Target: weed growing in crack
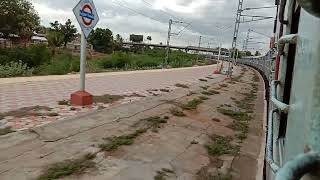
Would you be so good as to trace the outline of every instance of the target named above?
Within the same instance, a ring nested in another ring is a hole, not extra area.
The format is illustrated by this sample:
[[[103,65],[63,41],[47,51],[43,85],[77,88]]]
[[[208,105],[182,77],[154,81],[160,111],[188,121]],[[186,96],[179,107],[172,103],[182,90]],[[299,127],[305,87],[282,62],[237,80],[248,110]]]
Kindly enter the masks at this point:
[[[171,108],[173,109],[170,109],[170,113],[175,116],[179,117],[183,117],[187,115],[183,114],[185,113],[183,112],[182,111],[175,108]]]
[[[187,94],[187,96],[191,96],[198,93],[191,91]]]
[[[199,79],[199,81],[205,82],[209,81],[206,79]]]
[[[160,89],[161,92],[170,92],[170,90],[166,89]]]
[[[214,93],[207,91],[202,91],[201,93],[204,95],[210,96],[214,95]]]
[[[85,172],[87,170],[95,167],[95,163],[96,162],[92,161],[95,157],[96,156],[92,154],[88,154],[78,159],[70,160],[68,160],[50,165],[43,173],[43,174],[38,177],[37,180],[46,180],[61,179],[61,178],[75,174],[81,174]]]
[[[10,128],[12,127],[7,127],[5,128],[0,128],[0,136],[4,135],[14,132],[16,132]]]
[[[225,88],[229,86],[226,84],[221,84],[219,85],[221,88]]]
[[[176,83],[178,84],[175,84],[176,87],[184,88],[188,89],[186,88],[189,88],[189,86],[184,84]]]
[[[232,180],[232,176],[228,173],[229,174],[224,174],[218,173],[217,175],[213,175],[213,173],[209,172],[207,171],[209,170],[201,170],[203,171],[199,171],[197,174],[197,180]]]
[[[207,90],[210,86],[201,86],[199,87],[203,89],[203,90]]]
[[[195,98],[196,99],[194,99],[190,101],[185,104],[181,104],[180,106],[182,106],[180,107],[186,110],[190,110],[197,109],[198,105],[199,105],[204,102],[203,101],[203,100]]]
[[[154,180],[166,180],[167,178],[168,177],[176,174],[175,173],[173,170],[172,170],[164,168],[163,167],[161,171],[157,171],[157,175],[155,177],[154,175]]]
[[[134,143],[134,139],[138,137],[140,135],[148,131],[146,130],[148,129],[138,129],[140,130],[136,130],[134,133],[126,135],[110,137],[111,138],[104,138],[109,142],[102,144],[100,144],[99,147],[103,151],[112,151],[117,150],[120,146],[127,145],[131,145]]]
[[[216,94],[220,94],[220,92],[215,90],[209,90],[210,93]]]
[[[240,148],[239,146],[233,145],[231,144],[232,138],[230,137],[226,137],[215,135],[213,135],[210,137],[211,141],[204,145],[210,155],[214,156],[229,155],[233,155],[235,156],[239,154]]]
[[[207,100],[210,99],[206,96],[199,96],[199,99],[203,100]]]
[[[126,96],[116,95],[104,94],[106,95],[98,96],[93,96],[93,102],[96,103],[102,103],[107,104],[115,102],[124,98]]]
[[[65,105],[69,106],[70,105],[70,101],[68,100],[60,100],[62,101],[58,101],[58,105]]]

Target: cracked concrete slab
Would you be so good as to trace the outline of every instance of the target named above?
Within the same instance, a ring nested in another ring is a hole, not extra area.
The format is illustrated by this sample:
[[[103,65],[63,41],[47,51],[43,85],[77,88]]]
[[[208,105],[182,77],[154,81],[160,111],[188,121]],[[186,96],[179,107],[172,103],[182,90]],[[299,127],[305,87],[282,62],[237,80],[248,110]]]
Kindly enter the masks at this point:
[[[200,96],[202,91],[201,86],[207,85],[211,88],[218,88],[220,84],[225,83],[224,76],[203,82],[188,89],[178,89],[165,95],[147,98],[127,104],[117,106],[52,124],[39,128],[32,129],[32,132],[14,133],[7,137],[0,137],[0,160],[0,179],[24,179],[35,179],[50,164],[78,157],[87,153],[97,153],[95,160],[96,168],[79,175],[70,176],[62,179],[78,179],[83,180],[87,179],[120,180],[151,180],[163,168],[175,171],[166,180],[198,180],[197,174],[201,168],[208,166],[213,169],[220,169],[212,161],[213,157],[208,154],[204,146],[209,140],[208,135],[215,134],[226,136],[234,136],[234,131],[227,127],[233,121],[228,117],[219,114],[216,109],[220,104],[231,104],[230,96],[240,99],[242,95],[237,91],[248,91],[246,83],[231,84],[224,90],[219,90],[222,94],[211,96],[194,111],[185,111],[186,117],[176,117],[170,114],[169,110],[175,106],[166,102],[174,100],[184,103]],[[118,150],[111,152],[100,152],[98,145],[105,142],[104,138],[132,133],[136,129],[135,125],[142,119],[150,116],[169,116],[169,120],[156,132],[148,131],[134,140],[134,144],[127,146],[121,146]],[[232,157],[221,157],[222,167],[227,170],[233,166],[235,172],[243,177],[250,177],[256,175],[254,170],[248,172],[237,167],[242,162],[248,160],[240,155],[239,160]],[[259,126],[252,125],[252,132],[247,141],[253,141],[256,147],[260,147],[259,134]],[[255,160],[259,155],[256,148],[250,148],[252,144],[244,142],[247,147],[243,147],[242,151],[252,152],[250,157]],[[188,97],[190,90],[197,93]],[[239,68],[235,68],[236,74],[240,72]],[[250,78],[249,70],[245,79]],[[259,112],[255,118],[261,119]],[[253,163],[251,167],[258,166]],[[263,98],[259,96],[259,101]],[[219,121],[212,120],[219,119]]]

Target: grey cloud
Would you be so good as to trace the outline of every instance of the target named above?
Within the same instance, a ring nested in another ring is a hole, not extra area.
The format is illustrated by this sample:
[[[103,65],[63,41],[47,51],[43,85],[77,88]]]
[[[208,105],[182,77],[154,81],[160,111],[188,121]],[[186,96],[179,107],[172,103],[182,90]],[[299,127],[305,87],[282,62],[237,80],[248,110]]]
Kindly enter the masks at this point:
[[[188,22],[192,22],[192,25],[181,36],[172,38],[172,44],[183,45],[197,45],[199,35],[204,36],[203,41],[205,43],[210,42],[214,43],[212,39],[220,39],[225,46],[230,47],[232,39],[236,11],[238,0],[208,0],[209,3],[204,6],[200,6],[196,8],[194,13],[182,13],[174,10],[164,9],[167,13],[160,10],[153,9],[146,3],[140,0],[94,0],[99,13],[100,19],[98,26],[104,28],[110,28],[116,34],[118,33],[127,37],[131,33],[139,33],[153,36],[154,43],[165,42],[167,37],[168,22],[170,18],[176,19],[168,14],[171,14]],[[246,35],[246,31],[250,28],[263,33],[272,35],[273,25],[273,20],[266,20],[253,23],[240,24],[239,47],[242,47],[242,43]],[[67,11],[71,11],[73,7],[77,4],[78,0],[31,0],[34,2],[45,6],[52,9],[57,9]],[[244,7],[251,7],[272,6],[275,2],[268,0],[245,0]],[[244,12],[247,14],[254,15],[275,16],[275,9],[266,9]],[[175,0],[176,4],[182,6],[188,6],[197,0]],[[173,25],[173,31],[177,32],[183,28],[181,25]],[[255,35],[258,41],[269,41],[264,36]],[[126,6],[149,17],[146,17],[135,13],[122,6]],[[216,28],[219,27],[232,27],[223,33]],[[54,21],[54,19],[42,19],[43,22],[49,22]],[[152,4],[157,0],[144,0]],[[69,17],[61,17],[61,19],[66,19]],[[256,45],[260,47],[264,45]]]

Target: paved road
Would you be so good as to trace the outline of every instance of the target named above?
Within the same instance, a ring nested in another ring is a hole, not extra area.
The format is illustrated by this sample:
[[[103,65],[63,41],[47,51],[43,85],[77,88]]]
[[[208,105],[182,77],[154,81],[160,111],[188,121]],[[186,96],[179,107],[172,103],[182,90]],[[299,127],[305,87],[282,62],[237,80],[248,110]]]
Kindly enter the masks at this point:
[[[191,84],[199,81],[198,78],[203,78],[211,74],[216,66],[211,66],[198,67],[164,70],[150,70],[144,71],[122,72],[105,73],[93,74],[89,74],[87,78],[87,90],[94,95],[113,94],[129,94],[134,93],[145,94],[147,89],[164,88],[179,83]],[[70,94],[78,89],[79,79],[79,75],[66,75],[62,76],[54,76],[36,77],[20,78],[0,79],[0,112],[5,112],[24,107],[39,105],[47,106],[51,107],[57,105],[57,101],[64,99],[69,99]]]

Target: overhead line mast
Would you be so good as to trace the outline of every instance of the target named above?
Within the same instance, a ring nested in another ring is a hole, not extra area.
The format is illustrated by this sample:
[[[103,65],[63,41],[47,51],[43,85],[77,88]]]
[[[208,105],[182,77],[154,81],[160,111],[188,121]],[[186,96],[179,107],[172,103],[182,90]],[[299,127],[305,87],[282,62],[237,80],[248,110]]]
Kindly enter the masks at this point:
[[[243,11],[252,10],[262,9],[271,8],[276,8],[277,6],[256,7],[252,8],[243,8],[243,4],[244,0],[239,0],[238,7],[236,14],[236,18],[234,31],[232,45],[232,59],[233,60],[229,60],[228,72],[228,76],[231,77],[232,75],[232,67],[234,63],[236,63],[237,56],[236,54],[237,50],[236,49],[237,45],[237,41],[239,32],[240,23],[252,22],[257,21],[271,19],[275,18],[273,17],[266,16],[244,15],[242,13]],[[247,20],[245,20],[245,17],[249,17],[253,19]],[[241,19],[242,17],[242,21]],[[231,62],[232,61],[232,64]]]

